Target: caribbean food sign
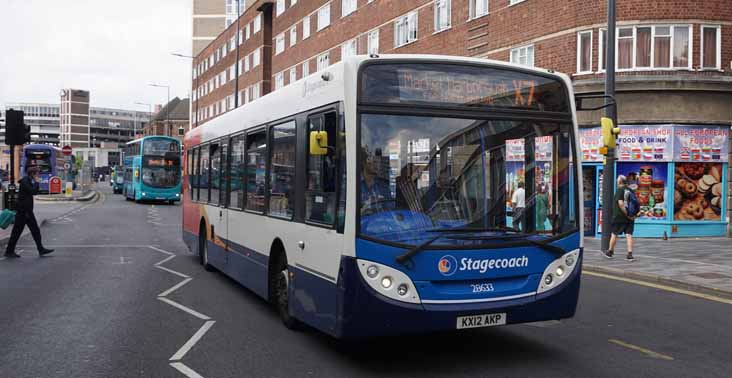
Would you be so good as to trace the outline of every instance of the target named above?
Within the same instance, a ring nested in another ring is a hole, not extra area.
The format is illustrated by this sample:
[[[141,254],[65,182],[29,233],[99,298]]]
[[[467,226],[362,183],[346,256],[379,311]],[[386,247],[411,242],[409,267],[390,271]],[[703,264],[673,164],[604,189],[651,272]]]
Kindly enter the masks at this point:
[[[717,127],[697,127],[679,126],[674,129],[674,160],[684,162],[726,162],[728,159],[728,147],[729,129]]]

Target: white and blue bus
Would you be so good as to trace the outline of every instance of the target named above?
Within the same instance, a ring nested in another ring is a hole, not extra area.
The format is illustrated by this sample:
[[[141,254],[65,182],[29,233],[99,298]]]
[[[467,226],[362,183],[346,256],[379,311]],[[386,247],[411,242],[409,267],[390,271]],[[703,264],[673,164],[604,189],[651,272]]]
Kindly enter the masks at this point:
[[[172,204],[181,200],[181,142],[174,138],[163,136],[148,136],[127,143],[124,152],[124,182],[122,186],[122,191],[126,199],[138,202],[145,201],[166,201]]]
[[[51,178],[59,175],[63,172],[64,162],[63,157],[59,148],[51,145],[41,144],[28,144],[23,147],[20,164],[20,173],[21,177],[25,176],[27,169],[31,167],[38,167],[40,177],[39,190],[42,193],[49,193],[49,183]]]
[[[540,69],[480,59],[418,55],[353,56],[195,128],[185,136],[183,239],[208,270],[219,270],[273,303],[288,328],[304,323],[339,339],[469,328],[569,318],[574,315],[579,294],[582,251],[582,210],[574,193],[581,193],[581,173],[576,145],[578,133],[572,87],[567,76]]]

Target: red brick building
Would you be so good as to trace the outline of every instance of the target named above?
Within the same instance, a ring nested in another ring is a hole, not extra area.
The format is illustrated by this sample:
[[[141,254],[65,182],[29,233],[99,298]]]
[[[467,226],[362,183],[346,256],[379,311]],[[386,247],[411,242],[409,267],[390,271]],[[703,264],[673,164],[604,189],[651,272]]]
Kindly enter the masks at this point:
[[[344,55],[420,53],[480,57],[548,68],[571,75],[577,94],[601,94],[604,89],[606,0],[259,0],[253,2],[240,18],[208,45],[194,60],[193,71],[192,126],[198,125],[341,60]],[[633,175],[641,168],[648,172],[646,159],[655,160],[654,180],[663,183],[661,201],[669,199],[659,213],[650,214],[639,228],[639,235],[661,237],[665,231],[674,236],[722,235],[732,209],[730,126],[732,121],[732,3],[728,0],[617,0],[616,64],[618,116],[628,138],[617,167],[619,173]],[[687,197],[678,195],[680,190],[671,178],[683,172],[685,164],[704,164],[703,171],[726,172],[724,203],[718,197],[715,212],[692,219],[685,213]],[[586,180],[585,187],[597,198],[601,157],[594,153],[600,112],[580,112],[579,117]],[[585,200],[587,234],[596,232],[600,209]],[[661,154],[643,154],[645,147]],[[636,141],[644,146],[627,147]],[[712,151],[706,155],[694,151]]]

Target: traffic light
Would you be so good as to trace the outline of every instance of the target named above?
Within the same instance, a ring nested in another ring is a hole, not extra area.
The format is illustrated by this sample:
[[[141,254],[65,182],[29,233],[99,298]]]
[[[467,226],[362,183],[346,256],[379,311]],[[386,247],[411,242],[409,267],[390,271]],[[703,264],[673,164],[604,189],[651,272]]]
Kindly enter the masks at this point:
[[[616,137],[620,134],[621,130],[620,128],[615,126],[613,121],[611,118],[603,117],[601,119],[601,125],[603,141],[604,147],[609,148],[616,148]]]
[[[6,113],[6,121],[5,144],[10,145],[21,145],[30,142],[30,126],[24,124],[24,112],[10,109]]]

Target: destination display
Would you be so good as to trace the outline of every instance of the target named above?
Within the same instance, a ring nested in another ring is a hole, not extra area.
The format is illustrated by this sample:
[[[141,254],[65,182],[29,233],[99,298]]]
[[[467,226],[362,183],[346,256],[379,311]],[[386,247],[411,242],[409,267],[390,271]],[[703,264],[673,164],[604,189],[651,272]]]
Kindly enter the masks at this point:
[[[178,165],[178,159],[169,159],[154,157],[145,157],[145,166],[150,167],[172,167]]]
[[[363,72],[362,81],[361,102],[376,104],[418,104],[444,106],[513,108],[525,110],[534,110],[558,112],[569,112],[569,104],[566,91],[561,82],[550,78],[502,68],[441,64],[384,64],[368,66]]]

